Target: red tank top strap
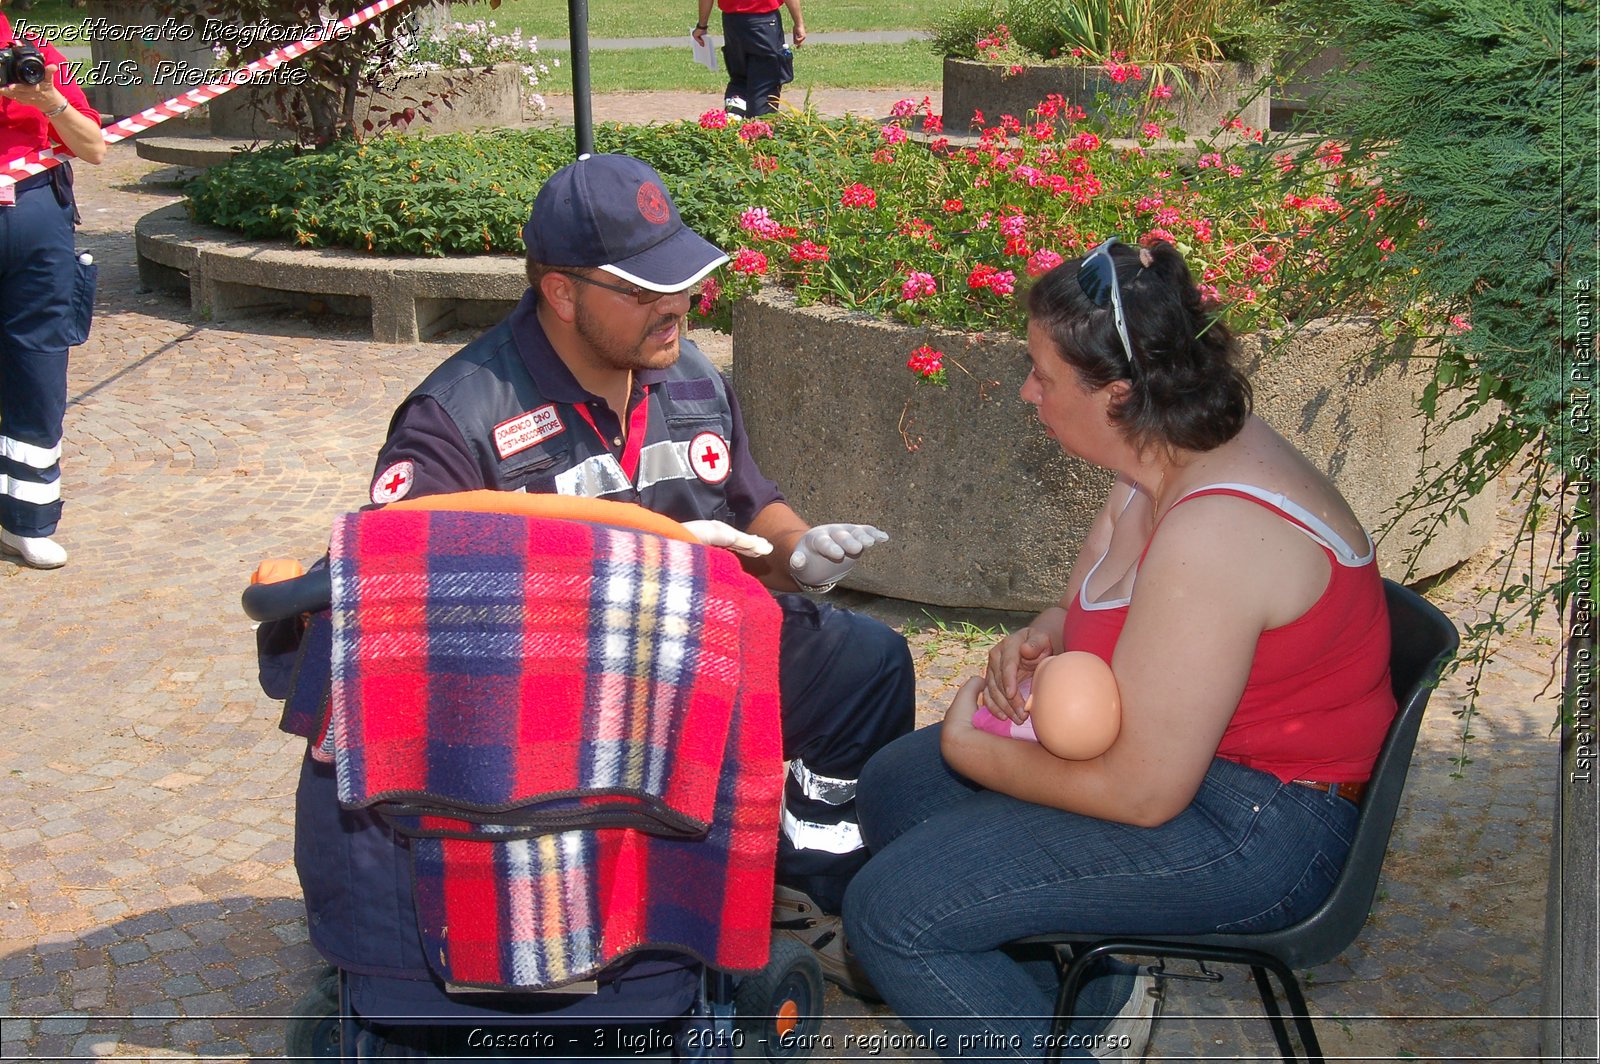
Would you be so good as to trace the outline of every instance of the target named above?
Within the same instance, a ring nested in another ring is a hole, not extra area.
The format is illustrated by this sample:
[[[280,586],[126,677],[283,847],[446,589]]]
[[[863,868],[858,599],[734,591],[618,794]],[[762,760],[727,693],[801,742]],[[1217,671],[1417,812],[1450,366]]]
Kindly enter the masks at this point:
[[[1371,560],[1372,552],[1370,537],[1366,554],[1360,556],[1331,528],[1294,502],[1281,494],[1242,484],[1213,484],[1194,489],[1181,497],[1161,516],[1161,522],[1176,508],[1195,498],[1220,495],[1238,498],[1252,502],[1271,511],[1299,529],[1345,566],[1361,565]],[[1142,564],[1160,526],[1159,520],[1138,560]]]

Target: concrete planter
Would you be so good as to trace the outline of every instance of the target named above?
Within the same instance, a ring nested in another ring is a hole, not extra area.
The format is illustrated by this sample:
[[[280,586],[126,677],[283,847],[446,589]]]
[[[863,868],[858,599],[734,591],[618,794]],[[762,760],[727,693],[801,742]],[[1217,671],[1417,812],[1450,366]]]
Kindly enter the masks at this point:
[[[1112,108],[1142,110],[1148,103],[1149,81],[1114,83],[1102,67],[1063,65],[1028,66],[1015,75],[1004,65],[946,57],[943,66],[943,110],[946,128],[953,133],[967,133],[974,111],[982,111],[989,123],[1006,113],[1020,119],[1053,92],[1095,116],[1097,95],[1106,94]],[[1265,84],[1266,68],[1239,63],[1209,64],[1205,70],[1185,75],[1188,91],[1176,85],[1173,97],[1161,105],[1176,114],[1175,123],[1193,136],[1214,134],[1222,116],[1237,114],[1249,127],[1267,130],[1270,117],[1269,97]]]
[[[196,86],[182,75],[192,71],[205,71],[217,63],[209,42],[185,23],[167,22],[167,17],[151,0],[99,0],[91,14],[116,27],[144,27],[144,33],[94,33],[89,42],[95,84],[85,86],[90,101],[103,115],[121,117],[136,114]],[[28,12],[10,12],[11,20],[27,17]],[[85,72],[79,69],[78,78],[83,82]]]
[[[356,118],[357,125],[370,117],[375,123],[387,121],[389,114],[411,107],[417,117],[399,127],[439,134],[486,128],[502,128],[519,125],[523,115],[524,76],[518,64],[504,63],[484,68],[442,70],[403,75],[387,80],[373,93],[362,98]],[[272,98],[273,89],[245,86],[209,103],[211,133],[217,137],[279,139],[285,136],[282,107]]]
[[[765,473],[777,481],[800,512],[813,521],[854,520],[878,524],[892,536],[850,579],[849,586],[878,594],[947,606],[1035,610],[1054,603],[1112,476],[1062,453],[1016,396],[1028,364],[1022,341],[904,326],[828,307],[797,308],[787,293],[766,293],[738,304],[734,318],[734,371],[753,450]],[[1267,358],[1262,337],[1246,337],[1244,345],[1258,412],[1329,472],[1368,528],[1378,528],[1428,465],[1454,460],[1473,425],[1431,429],[1416,413],[1425,370],[1404,360],[1376,369],[1360,359],[1378,336],[1370,321],[1354,319],[1317,322],[1298,332],[1284,356]],[[1379,551],[1385,575],[1411,580],[1444,571],[1487,543],[1497,498],[1492,488],[1467,504],[1468,519],[1445,521],[1407,572],[1411,530],[1429,527],[1429,516],[1419,514],[1388,534]],[[930,343],[967,368],[971,377],[952,367],[947,390],[920,383],[903,366],[910,350]]]

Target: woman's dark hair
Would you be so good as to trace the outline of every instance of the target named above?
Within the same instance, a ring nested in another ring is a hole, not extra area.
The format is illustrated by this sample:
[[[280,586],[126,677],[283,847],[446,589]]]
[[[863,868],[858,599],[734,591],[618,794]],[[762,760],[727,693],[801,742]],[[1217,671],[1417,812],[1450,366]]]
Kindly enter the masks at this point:
[[[1082,258],[1067,261],[1045,274],[1027,293],[1029,318],[1043,329],[1062,358],[1086,386],[1096,390],[1120,379],[1131,382],[1126,398],[1110,407],[1110,416],[1129,441],[1140,447],[1161,443],[1192,451],[1209,451],[1235,437],[1252,411],[1250,383],[1235,364],[1236,344],[1231,332],[1203,306],[1202,298],[1180,253],[1169,242],[1157,241],[1143,249],[1115,243],[1110,249],[1134,355],[1131,365],[1119,335],[1109,294],[1100,307],[1078,282]]]

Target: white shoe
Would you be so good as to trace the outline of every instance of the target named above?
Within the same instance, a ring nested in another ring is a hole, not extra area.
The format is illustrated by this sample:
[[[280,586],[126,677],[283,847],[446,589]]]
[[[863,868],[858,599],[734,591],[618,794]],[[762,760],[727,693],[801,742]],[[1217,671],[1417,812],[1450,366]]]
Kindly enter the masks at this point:
[[[1108,1060],[1142,1061],[1147,1053],[1151,1038],[1154,1020],[1160,1011],[1164,996],[1164,988],[1153,976],[1142,974],[1135,978],[1132,992],[1128,1000],[1097,1037],[1092,1053],[1097,1059]]]
[[[26,537],[14,535],[8,531],[0,530],[0,553],[20,556],[25,564],[36,569],[53,569],[63,567],[69,558],[66,550],[49,537]]]

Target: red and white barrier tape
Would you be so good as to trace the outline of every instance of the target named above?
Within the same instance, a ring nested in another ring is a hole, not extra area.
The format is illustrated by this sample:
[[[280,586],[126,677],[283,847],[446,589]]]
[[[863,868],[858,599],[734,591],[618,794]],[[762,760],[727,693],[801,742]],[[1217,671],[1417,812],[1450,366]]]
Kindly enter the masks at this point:
[[[341,30],[353,30],[384,12],[410,2],[406,0],[376,0],[372,4],[338,21],[319,25],[297,41],[279,48],[229,74],[223,83],[195,88],[104,128],[102,132],[107,144],[113,144],[187,112],[258,78],[338,37]],[[10,184],[58,165],[74,155],[67,147],[61,146],[32,152],[0,165],[0,185]]]

